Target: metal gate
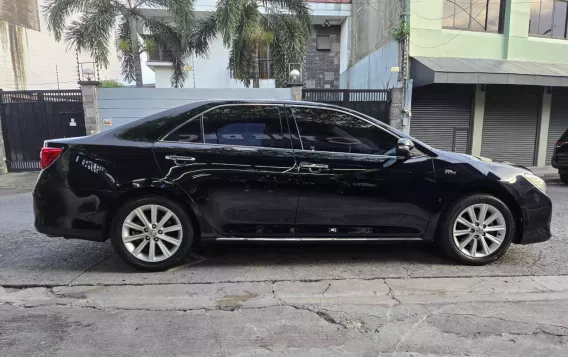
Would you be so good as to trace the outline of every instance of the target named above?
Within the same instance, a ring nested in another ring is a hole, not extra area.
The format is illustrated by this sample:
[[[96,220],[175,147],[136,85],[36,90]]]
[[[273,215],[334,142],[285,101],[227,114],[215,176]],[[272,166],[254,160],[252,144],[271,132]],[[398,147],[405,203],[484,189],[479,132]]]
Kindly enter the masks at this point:
[[[553,152],[557,142],[568,128],[568,88],[553,88],[551,108],[549,128],[547,146],[546,165],[550,165]]]
[[[535,165],[536,142],[540,108],[540,104],[542,100],[542,87],[493,85],[487,87],[483,127],[481,156],[493,159],[512,162],[520,165],[529,166]]]
[[[86,135],[82,98],[80,90],[54,90],[52,91],[0,91],[0,117],[2,125],[7,165],[9,171],[31,171],[40,169],[39,154],[44,141],[48,139],[79,136]]]
[[[470,153],[470,140],[472,109],[475,86],[471,85],[439,84],[434,84],[414,89],[412,96],[412,117],[410,121],[410,135],[436,148],[461,153]]]
[[[355,110],[375,118],[389,125],[389,114],[391,98],[389,90],[368,90],[324,89],[302,89],[303,99],[307,101],[327,103],[336,105]]]

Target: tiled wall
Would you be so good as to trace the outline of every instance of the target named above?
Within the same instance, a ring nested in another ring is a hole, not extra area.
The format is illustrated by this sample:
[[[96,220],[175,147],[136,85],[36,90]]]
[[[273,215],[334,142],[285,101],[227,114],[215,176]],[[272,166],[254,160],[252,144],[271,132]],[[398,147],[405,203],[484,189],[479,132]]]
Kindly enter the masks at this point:
[[[341,26],[325,26],[316,25],[312,33],[304,61],[304,71],[303,75],[305,88],[339,88],[340,49]],[[330,35],[331,45],[331,50],[319,51],[316,48],[316,39],[318,35]]]

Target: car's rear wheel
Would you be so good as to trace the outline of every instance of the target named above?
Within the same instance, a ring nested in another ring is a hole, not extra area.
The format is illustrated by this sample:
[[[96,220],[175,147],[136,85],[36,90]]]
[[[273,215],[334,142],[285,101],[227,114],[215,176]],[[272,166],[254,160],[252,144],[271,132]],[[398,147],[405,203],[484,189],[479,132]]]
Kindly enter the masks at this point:
[[[119,208],[112,224],[111,238],[114,248],[124,261],[138,269],[150,271],[161,271],[177,265],[183,260],[191,246],[194,235],[191,221],[183,208],[176,202],[160,196],[149,196],[128,201]]]
[[[438,231],[437,242],[448,256],[462,263],[472,265],[482,265],[487,264],[499,258],[507,251],[511,244],[515,233],[515,221],[509,208],[500,200],[490,195],[476,194],[459,199],[446,210]]]

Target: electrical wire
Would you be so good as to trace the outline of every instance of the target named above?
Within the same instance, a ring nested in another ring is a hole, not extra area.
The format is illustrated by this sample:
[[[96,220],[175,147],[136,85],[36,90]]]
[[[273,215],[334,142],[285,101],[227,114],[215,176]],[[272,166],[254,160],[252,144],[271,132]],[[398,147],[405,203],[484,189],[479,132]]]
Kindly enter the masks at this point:
[[[412,44],[421,48],[426,48],[428,49],[435,48],[443,46],[452,41],[460,35],[465,31],[469,29],[465,28],[464,28],[456,34],[456,35],[445,42],[434,46],[422,46],[410,41]],[[487,2],[486,4],[481,10],[475,17],[474,19],[478,17],[486,8],[487,6]]]

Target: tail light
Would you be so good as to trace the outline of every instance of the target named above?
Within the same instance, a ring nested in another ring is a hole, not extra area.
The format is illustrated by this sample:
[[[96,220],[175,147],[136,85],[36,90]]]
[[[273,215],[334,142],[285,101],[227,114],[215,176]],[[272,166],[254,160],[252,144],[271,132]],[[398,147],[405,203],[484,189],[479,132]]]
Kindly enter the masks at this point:
[[[43,147],[41,151],[40,158],[41,168],[42,170],[50,166],[61,154],[63,150],[60,148],[47,147]]]
[[[556,142],[556,146],[558,147],[562,146],[566,144],[568,144],[568,141],[564,141],[560,140]]]

